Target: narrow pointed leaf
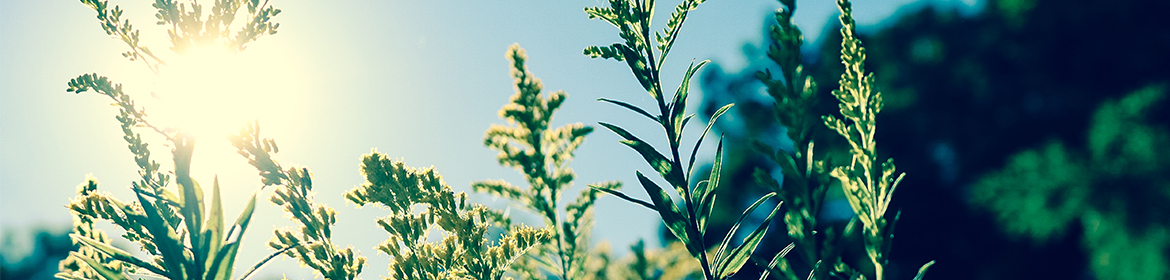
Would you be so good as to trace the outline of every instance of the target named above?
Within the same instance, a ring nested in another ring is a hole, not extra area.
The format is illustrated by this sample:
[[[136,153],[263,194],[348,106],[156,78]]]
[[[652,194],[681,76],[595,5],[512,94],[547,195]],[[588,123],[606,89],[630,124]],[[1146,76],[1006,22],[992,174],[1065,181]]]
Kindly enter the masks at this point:
[[[650,114],[646,111],[641,108],[628,103],[623,101],[616,100],[605,98],[598,98],[598,101],[602,101],[617,105],[630,110],[638,113],[659,123],[659,118]]]
[[[130,280],[126,275],[115,272],[109,269],[100,263],[90,258],[80,254],[76,252],[70,252],[71,255],[81,260],[87,264],[106,280]]]
[[[675,135],[680,139],[676,139],[676,141],[681,140],[682,134],[682,128],[681,124],[685,116],[686,102],[689,91],[689,83],[694,73],[710,61],[709,60],[705,60],[696,65],[693,60],[676,92],[675,97],[672,104],[671,117],[673,119],[675,128]]]
[[[761,273],[760,280],[766,280],[768,276],[772,273],[780,275],[784,275],[783,271],[778,271],[777,265],[781,262],[786,255],[795,247],[795,243],[791,243],[778,252],[769,263],[764,263],[759,259],[754,257],[751,259],[755,262],[757,266],[764,268],[764,271]]]
[[[774,191],[761,197],[745,210],[743,212],[737,221],[734,223],[721,243],[719,248],[716,253],[715,260],[717,263],[722,262],[728,252],[729,247],[733,237],[746,218],[750,216],[756,208],[763,204],[766,200],[776,195]],[[780,207],[779,203],[776,208]]]
[[[627,131],[617,126],[602,122],[599,122],[599,124],[609,129],[626,140],[620,142],[636,150],[662,177],[666,179],[677,189],[682,188],[683,184],[683,180],[681,174],[674,174],[673,165],[668,159],[649,144],[641,140]]]
[[[757,247],[765,235],[771,221],[779,211],[782,206],[778,204],[766,219],[748,236],[744,239],[743,243],[732,251],[723,261],[719,266],[719,270],[720,278],[724,278],[738,271],[746,262]]]
[[[238,242],[229,242],[222,247],[212,259],[212,266],[208,267],[208,275],[210,280],[229,280],[231,276],[234,264],[234,261],[238,250],[239,244]]]
[[[146,261],[137,258],[125,251],[102,242],[80,235],[74,233],[69,235],[72,238],[98,251],[110,256],[116,260],[124,262],[143,268],[160,275],[166,276],[170,275],[156,266]]]
[[[253,266],[250,270],[243,274],[239,280],[245,280],[249,279],[251,275],[266,265],[274,258],[290,250],[301,246],[303,244],[294,244],[296,245],[289,246],[273,253]]]
[[[633,73],[645,90],[646,90],[656,99],[661,99],[653,89],[651,78],[646,68],[646,63],[645,63],[642,55],[638,52],[625,45],[616,43],[611,46],[621,51],[623,57],[629,66]]]
[[[185,275],[188,261],[184,254],[184,244],[172,227],[160,217],[158,208],[142,194],[137,194],[140,203],[146,215],[145,217],[137,216],[139,223],[144,225],[150,234],[154,237],[152,241],[156,244],[157,248],[162,255],[164,267],[173,274],[180,275]]]
[[[693,256],[699,254],[699,249],[693,247],[690,236],[688,235],[686,218],[674,203],[673,201],[665,191],[641,173],[635,172],[640,182],[650,196],[656,209],[659,213],[667,227],[680,241],[686,244]]]
[[[693,171],[694,163],[697,152],[703,140],[707,134],[711,129],[716,122],[718,118],[734,105],[734,103],[725,105],[716,111],[712,116],[708,124],[700,136],[692,151],[689,161],[688,166],[688,174],[691,174],[691,171]]]
[[[714,192],[719,186],[720,180],[720,176],[722,164],[723,147],[723,141],[722,136],[718,142],[716,154],[708,180],[708,186],[705,191],[706,193],[701,194],[700,198],[706,197],[708,193]]]
[[[933,260],[925,264],[919,269],[917,275],[912,279],[915,280],[922,280],[925,274],[930,267],[936,263]]]
[[[235,240],[239,240],[239,236],[241,236],[248,226],[249,222],[255,209],[256,194],[254,192],[245,208],[240,214],[236,221],[235,225],[225,238],[230,239],[233,232],[237,226],[240,230]]]
[[[646,207],[652,210],[658,211],[657,210],[654,205],[648,202],[635,198],[629,196],[617,190],[600,188],[592,185],[588,186],[594,189],[607,193],[628,201],[632,203]]]
[[[208,242],[205,242],[205,247],[200,249],[204,252],[204,258],[206,262],[204,267],[210,267],[213,261],[213,256],[215,256],[222,245],[223,239],[224,219],[221,200],[221,194],[217,176],[213,181],[213,189],[211,206],[208,214],[207,221],[204,223],[205,229],[203,237]]]

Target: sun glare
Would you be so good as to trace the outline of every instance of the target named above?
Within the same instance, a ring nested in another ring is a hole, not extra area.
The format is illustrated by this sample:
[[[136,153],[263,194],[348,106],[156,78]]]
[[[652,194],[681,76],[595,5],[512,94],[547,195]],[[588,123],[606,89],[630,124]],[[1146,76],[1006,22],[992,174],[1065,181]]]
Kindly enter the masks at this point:
[[[176,59],[161,69],[158,82],[152,94],[160,103],[154,113],[168,127],[191,134],[198,138],[223,137],[238,131],[240,127],[261,115],[264,107],[262,101],[264,90],[254,85],[264,82],[252,79],[258,76],[248,74],[263,72],[262,65],[250,63],[243,53],[235,53],[223,47],[195,47]]]
[[[221,183],[257,182],[254,169],[236,153],[227,138],[238,133],[247,124],[258,121],[263,129],[264,137],[283,138],[290,132],[290,128],[304,116],[302,100],[304,94],[297,89],[305,82],[296,79],[298,67],[291,62],[288,53],[281,49],[266,49],[258,45],[247,51],[237,52],[217,46],[194,47],[184,54],[170,57],[154,79],[149,96],[138,98],[147,109],[152,123],[165,129],[182,132],[197,139],[191,174],[204,185],[210,185],[212,177],[217,175]]]

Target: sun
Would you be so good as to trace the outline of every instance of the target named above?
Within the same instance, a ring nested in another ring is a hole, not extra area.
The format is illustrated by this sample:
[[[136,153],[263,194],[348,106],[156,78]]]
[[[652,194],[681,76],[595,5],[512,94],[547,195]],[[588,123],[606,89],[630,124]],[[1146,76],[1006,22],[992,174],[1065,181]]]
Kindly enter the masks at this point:
[[[166,130],[192,137],[197,140],[192,163],[192,175],[205,184],[209,184],[213,176],[218,176],[221,182],[255,182],[255,169],[236,153],[228,138],[239,133],[246,125],[256,122],[264,128],[262,137],[281,139],[288,136],[289,127],[307,117],[303,107],[306,94],[299,89],[306,81],[297,78],[298,67],[288,50],[262,45],[250,46],[247,51],[237,51],[214,44],[191,47],[185,52],[169,58],[154,77],[149,97],[143,95],[151,124]]]
[[[151,92],[152,98],[159,99],[153,114],[169,128],[198,138],[225,137],[238,131],[240,127],[263,115],[266,107],[263,103],[263,98],[266,92],[256,85],[264,83],[255,73],[267,72],[263,65],[259,65],[250,57],[241,52],[234,52],[222,46],[197,46],[171,60],[160,70],[155,87]]]

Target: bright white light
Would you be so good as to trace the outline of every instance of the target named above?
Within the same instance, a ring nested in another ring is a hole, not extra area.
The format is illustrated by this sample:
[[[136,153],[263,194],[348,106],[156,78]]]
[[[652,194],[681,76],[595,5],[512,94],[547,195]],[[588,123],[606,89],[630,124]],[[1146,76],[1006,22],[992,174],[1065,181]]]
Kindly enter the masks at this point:
[[[306,115],[304,104],[306,94],[303,89],[305,82],[300,76],[300,68],[288,50],[256,43],[246,51],[235,52],[217,45],[195,47],[183,54],[166,57],[166,64],[153,79],[149,96],[139,96],[136,100],[146,110],[151,124],[167,130],[182,132],[197,139],[190,172],[209,195],[213,178],[217,176],[223,188],[225,206],[229,205],[229,198],[242,200],[258,189],[259,181],[255,170],[236,150],[227,139],[238,134],[245,125],[257,120],[262,128],[262,137],[288,141],[289,134]],[[243,205],[241,201],[230,205]]]
[[[160,120],[160,125],[185,132],[201,139],[210,138],[222,138],[237,132],[242,126],[266,113],[264,102],[265,90],[256,85],[264,83],[255,73],[263,73],[265,65],[261,65],[248,57],[217,46],[192,47],[185,55],[178,56],[161,69],[159,79],[152,94],[158,101],[151,114]]]

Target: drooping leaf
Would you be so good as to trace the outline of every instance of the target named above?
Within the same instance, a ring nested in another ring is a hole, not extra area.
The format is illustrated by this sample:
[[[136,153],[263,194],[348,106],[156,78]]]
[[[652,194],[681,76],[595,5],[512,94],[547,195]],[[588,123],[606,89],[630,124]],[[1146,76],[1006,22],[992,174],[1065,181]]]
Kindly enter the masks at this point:
[[[639,172],[635,172],[640,182],[650,196],[657,212],[659,213],[667,227],[679,240],[686,244],[693,255],[697,255],[700,249],[693,247],[692,238],[688,234],[688,223],[685,216],[665,191],[652,181]]]
[[[660,122],[659,117],[654,116],[649,113],[641,108],[633,105],[626,102],[605,98],[598,98],[599,102],[600,101],[611,103],[622,107],[638,113],[656,122]]]
[[[675,174],[672,163],[663,155],[650,145],[623,129],[614,125],[602,122],[599,122],[599,124],[609,129],[626,140],[620,142],[636,150],[662,177],[666,179],[677,189],[682,188],[684,184],[681,174]]]
[[[646,207],[649,209],[657,211],[656,207],[652,204],[648,202],[635,198],[629,196],[617,190],[613,189],[607,189],[598,187],[591,184],[589,187],[594,189],[600,191],[607,193],[628,201],[632,203]]]

